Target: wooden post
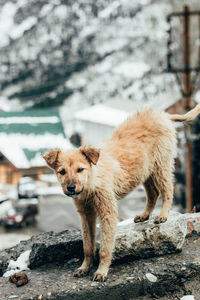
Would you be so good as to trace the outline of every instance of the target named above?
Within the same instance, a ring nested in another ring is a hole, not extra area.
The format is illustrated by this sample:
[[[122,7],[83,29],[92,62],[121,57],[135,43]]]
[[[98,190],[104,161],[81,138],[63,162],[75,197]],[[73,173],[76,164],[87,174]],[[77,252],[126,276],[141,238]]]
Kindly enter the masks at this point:
[[[183,33],[184,58],[184,64],[185,68],[184,77],[184,91],[185,95],[184,100],[184,107],[186,112],[190,110],[191,108],[191,94],[192,86],[190,70],[190,22],[189,7],[185,5],[184,10],[184,20],[183,24],[184,28]],[[191,127],[185,127],[186,133],[186,204],[187,212],[191,212],[193,207],[192,186],[192,147],[190,139],[189,141]]]

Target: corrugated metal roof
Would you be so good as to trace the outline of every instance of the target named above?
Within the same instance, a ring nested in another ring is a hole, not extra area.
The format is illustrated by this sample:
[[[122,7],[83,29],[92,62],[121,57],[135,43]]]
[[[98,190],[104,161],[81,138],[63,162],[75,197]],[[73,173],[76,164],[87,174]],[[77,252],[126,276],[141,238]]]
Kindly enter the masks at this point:
[[[30,110],[22,112],[0,112],[0,133],[3,132],[8,134],[17,133],[28,135],[33,134],[37,135],[47,133],[45,132],[50,132],[55,135],[61,133],[64,135],[64,129],[58,111],[52,110]]]
[[[57,110],[27,110],[29,111],[17,112],[0,112],[0,151],[16,168],[27,168],[37,166],[44,166],[45,164],[41,154],[47,149],[57,148],[66,149],[72,148],[71,144],[65,135],[61,119]]]

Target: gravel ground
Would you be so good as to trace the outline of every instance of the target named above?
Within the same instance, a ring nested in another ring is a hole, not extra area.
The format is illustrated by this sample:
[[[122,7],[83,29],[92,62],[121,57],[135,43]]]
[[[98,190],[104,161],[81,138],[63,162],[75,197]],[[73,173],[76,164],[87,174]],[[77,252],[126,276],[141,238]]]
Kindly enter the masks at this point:
[[[73,277],[73,272],[80,264],[80,260],[76,258],[62,264],[56,263],[43,266],[34,270],[25,272],[28,275],[29,281],[27,285],[18,288],[13,284],[8,282],[8,279],[0,277],[0,299],[19,299],[23,300],[34,299],[47,299],[52,300],[67,299],[92,299],[98,300],[102,299],[115,300],[122,299],[126,300],[131,299],[145,300],[149,299],[172,300],[180,299],[185,295],[195,295],[195,300],[199,300],[200,290],[199,279],[200,281],[200,238],[196,236],[187,240],[181,253],[148,259],[143,259],[136,261],[130,261],[125,263],[112,266],[107,282],[103,283],[92,282],[91,280],[95,267],[87,277],[79,279]],[[151,273],[157,277],[157,281],[153,283],[146,278],[146,273]]]

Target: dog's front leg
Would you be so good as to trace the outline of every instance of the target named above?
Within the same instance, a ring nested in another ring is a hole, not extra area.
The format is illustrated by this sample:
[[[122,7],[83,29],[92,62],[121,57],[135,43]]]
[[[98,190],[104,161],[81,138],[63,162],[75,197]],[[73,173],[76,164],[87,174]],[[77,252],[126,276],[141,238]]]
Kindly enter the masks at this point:
[[[83,240],[84,256],[84,260],[81,266],[75,271],[74,276],[77,277],[82,277],[87,275],[91,266],[92,266],[93,260],[95,253],[95,244],[96,224],[96,211],[92,208],[85,209],[85,208],[78,209],[81,217]]]
[[[110,199],[106,197],[107,198],[102,198],[98,199],[96,203],[96,207],[100,220],[101,231],[100,250],[99,252],[100,262],[99,266],[96,272],[95,272],[93,280],[98,281],[105,281],[108,273],[112,258],[112,255],[114,244],[115,235],[117,222],[117,214],[116,203],[115,199],[111,198]]]

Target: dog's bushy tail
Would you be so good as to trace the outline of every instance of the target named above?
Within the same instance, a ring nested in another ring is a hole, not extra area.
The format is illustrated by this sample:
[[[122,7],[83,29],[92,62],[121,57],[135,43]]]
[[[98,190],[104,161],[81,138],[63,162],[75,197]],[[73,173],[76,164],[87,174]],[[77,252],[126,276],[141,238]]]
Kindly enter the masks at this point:
[[[195,119],[200,113],[200,104],[199,104],[191,110],[185,114],[181,115],[177,114],[174,114],[170,115],[169,113],[169,119],[172,121],[176,122],[180,121],[181,122],[187,121],[191,121]]]

